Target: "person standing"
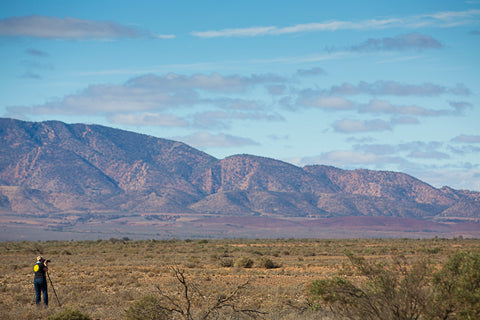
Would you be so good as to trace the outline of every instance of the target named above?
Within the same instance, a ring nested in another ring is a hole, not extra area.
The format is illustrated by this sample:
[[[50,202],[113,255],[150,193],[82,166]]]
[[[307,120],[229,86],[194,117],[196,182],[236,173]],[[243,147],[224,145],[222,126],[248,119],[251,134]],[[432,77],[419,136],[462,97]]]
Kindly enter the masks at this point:
[[[39,305],[41,298],[41,294],[43,294],[43,301],[45,306],[48,306],[48,292],[47,285],[46,272],[48,272],[48,260],[46,260],[41,256],[37,256],[37,262],[34,267],[34,274],[35,272],[34,281],[34,285],[36,297],[36,304]]]

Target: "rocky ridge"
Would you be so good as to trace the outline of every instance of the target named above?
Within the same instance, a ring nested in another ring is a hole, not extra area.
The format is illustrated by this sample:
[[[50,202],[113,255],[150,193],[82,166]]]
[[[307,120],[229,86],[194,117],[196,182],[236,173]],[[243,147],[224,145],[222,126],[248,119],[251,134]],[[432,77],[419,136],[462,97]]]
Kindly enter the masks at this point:
[[[177,213],[210,214],[229,216],[264,216],[326,218],[352,216],[396,217],[443,221],[450,220],[477,220],[480,216],[480,192],[456,190],[449,187],[437,188],[404,173],[366,170],[343,170],[335,167],[319,165],[300,167],[273,159],[249,155],[234,155],[220,160],[182,143],[97,125],[67,124],[58,121],[30,122],[0,118],[0,211],[30,215],[65,213],[85,214],[89,213],[116,212],[173,214]]]

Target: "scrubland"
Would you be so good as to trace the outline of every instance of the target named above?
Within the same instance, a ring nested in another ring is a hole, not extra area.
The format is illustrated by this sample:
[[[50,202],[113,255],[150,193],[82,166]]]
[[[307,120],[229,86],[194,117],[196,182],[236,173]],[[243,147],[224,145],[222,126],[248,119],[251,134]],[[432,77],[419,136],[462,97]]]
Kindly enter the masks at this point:
[[[434,269],[438,269],[454,254],[461,251],[480,254],[480,240],[456,238],[452,239],[359,239],[341,240],[301,239],[249,240],[243,239],[203,240],[132,240],[125,238],[93,241],[0,242],[1,265],[0,282],[0,319],[44,319],[57,313],[66,308],[73,308],[95,319],[126,319],[126,311],[147,296],[163,297],[184,307],[188,302],[193,319],[200,319],[200,315],[223,299],[229,298],[222,309],[215,310],[215,316],[220,319],[248,319],[253,316],[262,319],[338,319],[331,309],[317,305],[313,308],[309,291],[313,281],[341,276],[354,282],[361,280],[345,253],[347,251],[374,263],[390,261],[393,256],[403,256],[407,264],[428,257]],[[49,275],[53,285],[49,281],[49,308],[34,306],[33,267],[37,254],[52,260],[49,266]],[[233,313],[232,305],[237,311],[248,310],[252,312]],[[186,300],[184,288],[188,288],[190,296]],[[181,318],[179,313],[172,313],[171,318]],[[179,275],[184,277],[186,284],[182,284]],[[53,287],[60,302],[59,306]]]

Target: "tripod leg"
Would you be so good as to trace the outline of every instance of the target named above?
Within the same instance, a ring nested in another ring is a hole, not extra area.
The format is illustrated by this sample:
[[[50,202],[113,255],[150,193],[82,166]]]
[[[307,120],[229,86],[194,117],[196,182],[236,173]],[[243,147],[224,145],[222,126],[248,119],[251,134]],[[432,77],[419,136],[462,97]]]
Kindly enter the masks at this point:
[[[54,287],[53,284],[53,283],[49,275],[48,271],[47,270],[47,275],[51,285],[56,298],[59,306],[61,307],[61,305],[58,297]]]

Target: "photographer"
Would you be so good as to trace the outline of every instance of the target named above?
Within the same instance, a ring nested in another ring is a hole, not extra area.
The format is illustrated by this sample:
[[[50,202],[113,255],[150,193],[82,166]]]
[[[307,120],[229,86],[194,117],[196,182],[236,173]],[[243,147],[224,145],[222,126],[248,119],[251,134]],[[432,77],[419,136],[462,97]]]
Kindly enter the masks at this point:
[[[34,267],[35,276],[34,277],[34,285],[36,297],[36,304],[39,305],[41,299],[41,295],[43,292],[43,301],[45,306],[48,306],[48,294],[47,285],[46,272],[48,271],[48,267],[47,267],[49,260],[45,260],[42,256],[37,256],[37,262]]]

